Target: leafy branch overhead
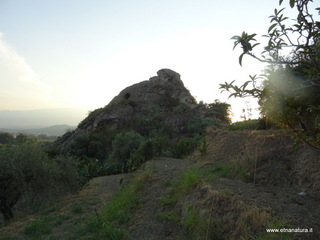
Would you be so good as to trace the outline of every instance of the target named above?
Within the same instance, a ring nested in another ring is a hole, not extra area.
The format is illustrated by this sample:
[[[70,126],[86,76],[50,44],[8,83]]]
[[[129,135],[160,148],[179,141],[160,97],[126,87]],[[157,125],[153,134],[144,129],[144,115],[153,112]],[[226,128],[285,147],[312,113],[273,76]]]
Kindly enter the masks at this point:
[[[233,49],[235,49],[240,43],[242,50],[243,48],[243,53],[240,55],[239,60],[239,64],[242,65],[242,59],[245,54],[250,54],[248,55],[254,56],[254,54],[252,52],[253,48],[260,44],[261,43],[257,43],[253,44],[250,42],[255,41],[257,40],[254,37],[258,34],[252,34],[250,35],[245,32],[243,32],[241,36],[234,36],[230,39],[235,40]]]
[[[313,0],[288,0],[289,6],[296,11],[296,15],[295,19],[289,19],[285,14],[286,8],[276,9],[270,17],[270,25],[266,34],[261,37],[267,38],[267,42],[260,53],[256,47],[260,44],[257,40],[257,33],[250,34],[244,31],[239,35],[233,36],[234,45],[233,49],[241,46],[242,52],[239,57],[239,63],[242,67],[244,56],[249,56],[268,65],[263,74],[251,76],[249,80],[239,86],[234,81],[220,84],[220,90],[230,92],[229,97],[253,97],[258,99],[262,116],[279,124],[285,126],[295,129],[298,124],[303,130],[306,137],[310,137],[314,140],[315,145],[320,145],[320,76],[320,7],[315,7],[311,8]],[[279,7],[283,4],[284,0],[279,0]],[[259,86],[256,80],[262,80]]]
[[[220,92],[226,91],[230,92],[229,98],[234,97],[249,97],[253,96],[256,97],[260,97],[261,93],[261,89],[260,89],[256,87],[256,83],[259,78],[257,75],[252,76],[250,75],[249,74],[250,80],[246,81],[244,84],[239,87],[238,86],[233,84],[236,81],[234,80],[230,83],[225,82],[224,84],[220,84],[220,89],[222,89],[222,91]],[[251,90],[250,88],[249,90],[247,87],[250,83],[252,86]]]

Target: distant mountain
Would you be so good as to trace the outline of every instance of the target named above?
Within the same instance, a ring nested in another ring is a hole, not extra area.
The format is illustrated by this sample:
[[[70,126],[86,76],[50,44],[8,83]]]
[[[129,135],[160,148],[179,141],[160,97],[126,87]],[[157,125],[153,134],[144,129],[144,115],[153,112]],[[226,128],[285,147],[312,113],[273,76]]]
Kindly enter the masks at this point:
[[[18,111],[14,111],[0,110],[0,128],[20,130],[25,129],[45,128],[49,126],[61,125],[65,125],[74,126],[78,125],[81,120],[87,116],[88,109],[80,108],[62,108],[58,109],[46,109],[34,110]]]
[[[37,135],[44,134],[48,136],[60,136],[64,134],[65,133],[70,130],[74,130],[76,128],[75,126],[63,125],[56,125],[48,127],[37,129],[28,129],[24,130],[25,133],[29,133],[35,135]]]
[[[29,134],[36,135],[44,134],[48,136],[60,136],[70,130],[74,130],[76,128],[75,126],[63,125],[56,125],[52,126],[44,128],[26,129],[14,129],[0,128],[0,132],[7,132],[16,134],[19,133]]]

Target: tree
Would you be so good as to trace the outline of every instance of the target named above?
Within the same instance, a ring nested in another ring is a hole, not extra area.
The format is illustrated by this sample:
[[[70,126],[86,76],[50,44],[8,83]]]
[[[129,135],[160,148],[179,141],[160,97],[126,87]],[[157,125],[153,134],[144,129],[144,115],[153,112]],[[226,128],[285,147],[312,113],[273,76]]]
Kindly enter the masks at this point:
[[[296,134],[302,139],[311,145],[316,147],[320,145],[320,45],[320,21],[316,21],[314,16],[310,10],[311,0],[289,0],[290,7],[296,9],[296,18],[292,24],[288,25],[289,18],[284,16],[285,8],[274,10],[274,14],[270,16],[271,24],[265,36],[268,40],[268,43],[260,54],[256,54],[259,43],[256,39],[257,34],[249,34],[244,31],[241,35],[232,37],[234,41],[234,48],[240,46],[243,51],[239,57],[239,64],[242,65],[244,56],[249,56],[261,62],[269,64],[263,74],[259,75],[250,76],[249,80],[239,87],[235,82],[220,84],[220,89],[230,92],[230,97],[243,97],[252,96],[258,99],[263,117],[282,125],[294,129]],[[279,6],[283,5],[283,0],[279,0]],[[320,12],[320,7],[314,9]],[[262,79],[262,85],[257,84]],[[300,129],[296,128],[300,125]]]
[[[2,133],[0,133],[0,144],[7,144],[12,143],[14,139],[12,135],[12,134],[4,132]]]
[[[5,220],[11,219],[14,215],[13,208],[16,204],[22,198],[30,204],[38,198],[42,203],[46,196],[55,196],[59,191],[70,190],[74,191],[80,181],[76,166],[75,160],[70,157],[57,156],[54,158],[49,158],[48,156],[41,147],[34,144],[18,144],[14,145],[7,145],[1,148],[0,149],[0,210],[3,215]]]

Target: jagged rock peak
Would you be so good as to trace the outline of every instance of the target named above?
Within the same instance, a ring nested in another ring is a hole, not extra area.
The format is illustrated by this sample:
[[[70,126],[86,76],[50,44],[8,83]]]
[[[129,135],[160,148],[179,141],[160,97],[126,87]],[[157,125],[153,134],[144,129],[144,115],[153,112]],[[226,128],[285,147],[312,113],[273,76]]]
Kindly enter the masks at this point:
[[[157,72],[157,76],[152,77],[147,80],[133,85],[128,87],[121,91],[119,95],[112,100],[109,105],[118,105],[123,99],[132,101],[136,102],[147,101],[157,104],[161,104],[164,99],[169,96],[177,100],[190,106],[191,107],[195,106],[196,102],[194,98],[190,93],[184,86],[183,82],[180,78],[180,74],[170,69],[162,69]]]
[[[183,82],[181,81],[180,74],[170,69],[162,69],[157,72],[157,76],[153,77],[152,77],[148,80],[159,80],[167,82],[168,81],[174,81],[179,83],[183,85]]]

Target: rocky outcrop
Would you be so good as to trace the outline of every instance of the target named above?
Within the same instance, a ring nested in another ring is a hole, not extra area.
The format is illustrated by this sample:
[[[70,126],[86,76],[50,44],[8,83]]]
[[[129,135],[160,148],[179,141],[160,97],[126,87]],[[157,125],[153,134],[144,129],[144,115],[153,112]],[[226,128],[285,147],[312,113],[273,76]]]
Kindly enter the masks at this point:
[[[110,103],[110,105],[116,105],[124,101],[132,101],[143,105],[147,102],[150,104],[160,104],[165,101],[169,98],[177,99],[179,102],[184,103],[192,107],[196,106],[196,101],[190,93],[184,86],[179,74],[169,69],[162,69],[157,72],[157,76],[151,77],[149,80],[138,83],[128,87],[121,91],[119,95],[114,98]]]
[[[61,144],[71,141],[76,136],[82,133],[89,133],[97,131],[100,129],[106,129],[110,131],[117,130],[134,130],[143,135],[147,135],[150,124],[154,126],[158,124],[169,127],[173,137],[183,134],[186,130],[188,121],[194,118],[201,117],[201,113],[196,110],[197,104],[194,98],[185,87],[181,79],[179,74],[172,70],[168,69],[162,69],[157,72],[157,76],[152,77],[148,80],[130,86],[121,91],[106,107],[98,109],[90,113],[88,117],[81,122],[76,130],[60,139]]]

